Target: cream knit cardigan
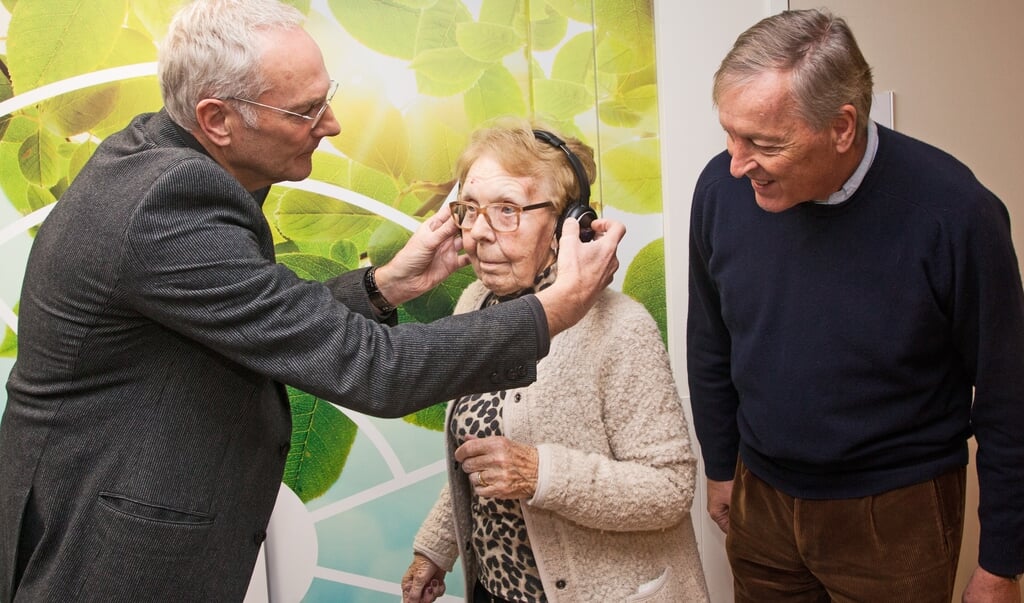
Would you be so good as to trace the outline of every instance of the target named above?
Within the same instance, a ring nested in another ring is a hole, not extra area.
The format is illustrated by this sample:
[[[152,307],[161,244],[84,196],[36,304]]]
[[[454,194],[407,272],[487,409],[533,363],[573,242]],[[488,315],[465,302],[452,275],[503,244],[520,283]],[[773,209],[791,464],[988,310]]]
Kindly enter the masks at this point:
[[[539,453],[538,482],[534,498],[520,502],[546,594],[550,603],[635,601],[676,603],[707,600],[707,592],[689,513],[695,486],[695,464],[683,408],[657,326],[642,305],[618,292],[607,290],[580,323],[552,339],[550,354],[538,364],[538,381],[526,388],[509,391],[503,410],[504,434],[511,439],[536,446]],[[453,461],[455,444],[446,429],[446,452],[449,464],[449,481],[417,534],[413,548],[450,572],[458,555],[462,558],[467,593],[471,594],[478,574],[475,554],[467,543],[471,530],[470,504],[472,493],[466,474]],[[488,292],[478,280],[468,287],[456,306],[455,313],[477,309]]]

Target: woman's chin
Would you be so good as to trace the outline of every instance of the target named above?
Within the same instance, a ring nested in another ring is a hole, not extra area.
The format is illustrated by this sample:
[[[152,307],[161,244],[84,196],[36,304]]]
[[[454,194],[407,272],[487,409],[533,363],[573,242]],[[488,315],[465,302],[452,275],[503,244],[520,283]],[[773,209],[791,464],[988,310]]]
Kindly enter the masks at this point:
[[[512,294],[522,289],[523,288],[514,285],[510,285],[508,281],[502,279],[500,280],[481,278],[481,280],[487,290],[498,296],[504,296]]]

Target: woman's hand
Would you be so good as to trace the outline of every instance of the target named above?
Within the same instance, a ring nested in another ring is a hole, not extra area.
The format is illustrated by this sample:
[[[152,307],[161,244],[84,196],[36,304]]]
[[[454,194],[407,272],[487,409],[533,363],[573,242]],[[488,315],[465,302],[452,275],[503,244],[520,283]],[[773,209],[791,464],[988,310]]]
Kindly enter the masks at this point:
[[[414,553],[414,558],[402,579],[402,591],[403,603],[431,603],[440,597],[445,593],[445,585],[444,580],[446,572],[435,564],[427,557],[418,553]]]
[[[536,491],[538,468],[538,453],[535,447],[517,442],[502,436],[479,438],[470,436],[455,452],[455,458],[460,464],[462,470],[469,475],[469,479],[477,495],[491,498],[512,499],[530,499]]]

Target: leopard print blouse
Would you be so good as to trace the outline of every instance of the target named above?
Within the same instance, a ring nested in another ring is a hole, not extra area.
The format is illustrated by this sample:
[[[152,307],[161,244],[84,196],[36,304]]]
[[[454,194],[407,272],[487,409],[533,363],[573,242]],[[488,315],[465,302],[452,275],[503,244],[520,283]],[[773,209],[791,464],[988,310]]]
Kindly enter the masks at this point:
[[[471,543],[478,560],[480,581],[491,594],[512,601],[524,603],[547,603],[519,501],[473,496],[471,512],[473,523]],[[469,434],[479,437],[503,435],[502,424],[502,409],[507,392],[499,391],[486,394],[477,394],[458,399],[452,411],[450,428],[456,441],[461,444]],[[546,288],[555,280],[556,270],[552,263],[535,280],[534,286],[514,295],[500,298],[492,294],[485,299],[482,306],[487,306]]]
[[[510,601],[529,603],[546,602],[537,566],[530,544],[519,501],[473,496],[471,511],[473,520],[471,543],[478,560],[480,581],[490,593]],[[505,391],[463,397],[457,401],[453,410],[451,426],[457,441],[461,444],[467,434],[483,437],[501,435],[501,408],[506,396]]]

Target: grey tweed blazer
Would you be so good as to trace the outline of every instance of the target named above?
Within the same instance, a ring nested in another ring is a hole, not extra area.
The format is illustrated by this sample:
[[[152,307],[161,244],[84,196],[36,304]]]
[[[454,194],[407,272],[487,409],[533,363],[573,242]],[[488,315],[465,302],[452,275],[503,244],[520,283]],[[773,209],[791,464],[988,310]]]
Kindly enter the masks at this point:
[[[267,191],[250,194],[204,152],[195,139],[161,112],[137,117],[126,129],[103,142],[39,230],[29,258],[20,305],[18,357],[7,386],[8,402],[0,429],[0,601],[238,601],[244,595],[275,499],[290,441],[291,422],[284,383],[366,414],[394,418],[457,395],[524,386],[536,378],[536,361],[547,352],[548,338],[537,298],[422,325],[383,325],[375,321],[358,270],[323,284],[302,280],[275,261],[272,234],[260,208]]]

